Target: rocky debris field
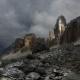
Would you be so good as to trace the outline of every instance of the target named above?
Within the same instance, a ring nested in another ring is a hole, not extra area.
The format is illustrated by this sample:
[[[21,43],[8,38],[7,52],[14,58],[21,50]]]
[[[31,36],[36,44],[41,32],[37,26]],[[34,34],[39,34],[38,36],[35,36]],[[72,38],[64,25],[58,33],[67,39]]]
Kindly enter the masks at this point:
[[[20,58],[14,59],[4,60],[0,60],[0,80],[80,80],[80,45],[75,46],[72,44],[64,44],[64,45],[54,48],[52,48],[48,51],[44,51],[37,53],[29,54],[26,56]]]

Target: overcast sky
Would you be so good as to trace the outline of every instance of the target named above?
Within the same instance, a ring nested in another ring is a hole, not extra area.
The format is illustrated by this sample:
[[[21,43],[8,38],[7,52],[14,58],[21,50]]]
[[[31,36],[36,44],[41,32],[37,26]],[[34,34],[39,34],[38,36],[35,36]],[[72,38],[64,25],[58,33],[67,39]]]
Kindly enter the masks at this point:
[[[23,36],[27,33],[35,33],[37,37],[46,37],[44,38],[48,37],[49,33],[49,30],[53,28],[56,23],[57,18],[61,15],[64,15],[67,21],[67,23],[71,20],[79,16],[80,16],[80,0],[0,0],[0,40],[1,44],[3,42],[7,45],[13,43],[15,39],[21,37],[25,37]]]

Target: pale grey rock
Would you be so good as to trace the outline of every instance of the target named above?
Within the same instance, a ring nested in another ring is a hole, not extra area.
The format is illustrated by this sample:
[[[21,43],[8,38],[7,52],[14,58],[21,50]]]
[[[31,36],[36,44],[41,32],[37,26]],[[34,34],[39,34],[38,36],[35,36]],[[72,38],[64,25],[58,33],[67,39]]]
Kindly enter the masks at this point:
[[[33,80],[37,80],[41,77],[38,73],[34,72],[29,73],[26,77],[26,79],[31,78]]]

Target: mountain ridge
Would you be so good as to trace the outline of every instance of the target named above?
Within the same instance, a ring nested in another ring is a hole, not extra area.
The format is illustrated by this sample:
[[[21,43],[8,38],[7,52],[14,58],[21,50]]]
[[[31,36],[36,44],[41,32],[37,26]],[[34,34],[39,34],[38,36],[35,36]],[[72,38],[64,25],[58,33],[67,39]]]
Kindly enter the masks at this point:
[[[73,37],[76,37],[74,38],[71,37],[71,39],[70,43],[76,41],[80,36],[79,32],[80,33],[79,29],[80,30],[79,28],[80,24],[80,16],[75,19],[71,20],[68,24],[66,24],[66,20],[64,16],[62,14],[61,17],[60,15],[56,21],[55,27],[49,31],[49,36],[46,42],[44,38],[36,38],[35,34],[33,33],[27,34],[29,33],[25,34],[25,35],[23,39],[21,38],[17,38],[13,44],[12,44],[7,48],[2,49],[2,52],[5,53],[9,51],[10,49],[10,51],[13,50],[15,51],[13,52],[17,51],[22,48],[22,51],[25,51],[25,49],[29,49],[29,47],[31,51],[35,51],[34,50],[37,45],[40,46],[42,44],[44,44],[46,50],[46,47],[49,47],[47,46],[51,47],[56,45],[60,45],[65,44],[69,42],[69,38],[68,38],[70,34],[72,36],[73,34]],[[37,49],[37,51],[41,51],[39,50],[43,51],[40,49],[41,48]],[[74,31],[73,33],[73,28],[75,32],[76,29],[76,35],[75,33]],[[13,47],[13,48],[10,47],[14,46]],[[76,28],[77,25],[77,30]],[[75,30],[74,28],[75,26]]]
[[[80,20],[79,18],[74,20],[69,23],[70,25],[65,24],[63,20],[63,16],[60,16],[57,21],[54,29],[51,29],[49,32],[49,36],[47,41],[46,42],[44,38],[36,38],[35,34],[34,33],[26,34],[23,39],[19,38],[16,39],[13,46],[11,48],[6,54],[0,57],[0,80],[15,80],[13,79],[20,80],[80,80],[80,34],[79,36],[80,30]],[[77,32],[75,35],[74,31]],[[64,20],[66,20],[65,17]],[[73,37],[75,38],[72,38]]]

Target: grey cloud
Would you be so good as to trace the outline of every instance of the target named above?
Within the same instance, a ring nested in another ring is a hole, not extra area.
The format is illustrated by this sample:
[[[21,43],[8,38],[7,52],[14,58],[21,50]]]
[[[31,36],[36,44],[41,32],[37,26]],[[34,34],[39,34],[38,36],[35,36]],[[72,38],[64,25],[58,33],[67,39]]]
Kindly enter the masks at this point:
[[[4,42],[6,45],[10,44],[18,37],[25,37],[23,36],[27,33],[32,33],[32,32],[36,34],[37,37],[43,37],[47,38],[48,37],[49,29],[52,29],[54,26],[58,17],[58,16],[63,15],[64,15],[67,20],[67,23],[71,20],[79,16],[80,16],[80,0],[0,0],[0,35],[1,39],[0,37],[0,42]]]

